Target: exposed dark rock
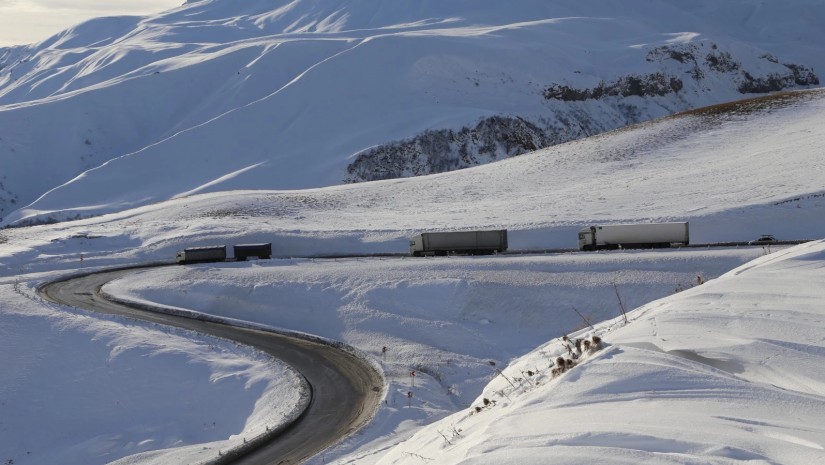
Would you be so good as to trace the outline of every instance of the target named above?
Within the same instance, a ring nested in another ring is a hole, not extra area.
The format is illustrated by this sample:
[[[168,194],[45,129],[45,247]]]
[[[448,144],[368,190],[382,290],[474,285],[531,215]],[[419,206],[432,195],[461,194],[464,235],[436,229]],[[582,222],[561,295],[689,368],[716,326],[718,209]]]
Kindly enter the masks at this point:
[[[603,82],[591,89],[577,89],[558,84],[547,87],[543,92],[544,98],[548,100],[575,101],[582,101],[592,99],[598,100],[607,97],[625,97],[636,96],[643,97],[662,96],[681,91],[684,86],[683,81],[677,77],[658,72],[645,75],[629,75],[621,77],[614,82],[608,84]]]
[[[457,131],[448,129],[426,131],[413,139],[391,143],[362,152],[348,167],[346,182],[357,182],[415,176],[456,170],[515,156],[530,152],[552,145],[552,139],[545,130],[520,117],[493,116],[482,120],[474,127],[464,127]]]
[[[779,63],[779,62],[778,58],[770,54],[765,54],[760,57],[761,58],[773,63]]]
[[[705,61],[709,69],[721,73],[729,73],[741,69],[741,64],[732,57],[730,53],[717,51],[719,50],[714,48],[714,51],[705,55]]]
[[[807,86],[818,85],[820,81],[810,68],[802,66],[790,64],[784,65],[790,72],[782,74],[776,73],[761,77],[755,77],[746,71],[742,73],[742,80],[738,87],[738,91],[743,94],[750,93],[764,93],[775,92],[799,86]]]
[[[716,44],[711,44],[709,53],[703,52],[706,48],[699,44],[683,44],[676,46],[666,46],[654,47],[647,53],[646,61],[664,63],[670,60],[689,67],[686,71],[696,82],[704,80],[707,73],[728,74],[733,82],[737,83],[737,90],[742,94],[776,92],[800,86],[808,86],[819,85],[820,81],[811,68],[795,64],[783,64],[787,71],[755,76],[728,52],[720,49]],[[545,99],[571,102],[610,97],[627,97],[632,96],[649,97],[662,96],[672,93],[679,93],[684,87],[684,81],[661,71],[644,75],[629,75],[621,77],[611,83],[600,82],[596,87],[578,89],[564,84],[554,84],[545,88],[543,95]],[[779,59],[768,53],[759,57],[773,64],[779,64]],[[703,60],[696,59],[703,55]]]
[[[759,78],[753,77],[749,72],[743,72],[743,80],[738,87],[738,91],[743,94],[748,93],[766,93],[780,91],[792,85],[792,76],[781,76],[774,74]]]
[[[792,64],[782,64],[793,72],[795,85],[804,86],[820,85],[820,80],[814,73],[812,69],[804,66]]]
[[[694,80],[699,80],[704,78],[704,72],[699,62],[696,57],[700,55],[700,47],[695,44],[685,44],[678,46],[661,46],[652,48],[647,54],[646,61],[651,62],[663,62],[667,60],[672,60],[690,66],[689,72]]]
[[[548,100],[575,101],[582,101],[593,98],[593,91],[589,89],[577,89],[564,85],[557,84],[549,87],[544,90],[544,98]]]

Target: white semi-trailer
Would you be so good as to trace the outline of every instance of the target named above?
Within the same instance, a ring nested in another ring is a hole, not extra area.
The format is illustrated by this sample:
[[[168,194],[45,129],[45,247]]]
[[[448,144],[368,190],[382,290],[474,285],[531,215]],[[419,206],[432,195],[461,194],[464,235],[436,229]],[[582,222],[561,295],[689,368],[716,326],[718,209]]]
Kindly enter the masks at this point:
[[[506,251],[507,247],[507,230],[488,230],[482,231],[434,232],[418,234],[410,239],[410,254],[414,256],[458,254],[489,254]]]
[[[584,228],[579,231],[578,245],[580,250],[614,249],[623,248],[662,248],[689,244],[689,226],[687,222],[669,222],[667,223],[625,224],[595,225]]]

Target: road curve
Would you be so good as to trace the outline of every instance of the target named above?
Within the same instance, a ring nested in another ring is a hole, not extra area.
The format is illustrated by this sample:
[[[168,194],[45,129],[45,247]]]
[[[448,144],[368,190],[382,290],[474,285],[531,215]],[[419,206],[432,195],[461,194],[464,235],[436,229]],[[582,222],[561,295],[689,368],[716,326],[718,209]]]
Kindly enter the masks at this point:
[[[188,329],[236,341],[259,349],[290,365],[304,376],[312,389],[312,398],[306,411],[292,424],[274,437],[269,437],[258,446],[239,454],[234,453],[218,462],[242,465],[276,465],[297,464],[313,456],[351,434],[369,421],[383,396],[383,379],[381,374],[367,362],[346,351],[326,343],[290,335],[255,329],[237,327],[215,322],[199,320],[150,311],[110,301],[103,298],[99,290],[106,283],[134,272],[135,268],[123,268],[77,276],[44,284],[37,289],[43,297],[54,302],[80,308]]]

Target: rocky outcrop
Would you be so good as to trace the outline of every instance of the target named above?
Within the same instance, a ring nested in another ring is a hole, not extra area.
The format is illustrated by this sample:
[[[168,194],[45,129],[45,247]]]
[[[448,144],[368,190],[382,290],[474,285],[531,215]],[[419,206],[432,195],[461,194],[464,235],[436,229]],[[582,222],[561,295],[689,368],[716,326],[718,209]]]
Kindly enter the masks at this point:
[[[812,70],[803,66],[790,64],[785,66],[789,69],[789,73],[782,74],[774,73],[761,77],[755,77],[745,71],[743,74],[743,79],[738,88],[739,92],[745,94],[761,94],[780,91],[792,88],[796,86],[810,86],[819,84],[819,80]]]
[[[647,54],[646,61],[659,64],[666,68],[677,69],[684,72],[694,81],[695,87],[702,87],[703,82],[711,75],[734,83],[738,92],[742,94],[765,93],[775,92],[793,88],[819,85],[819,79],[811,68],[802,65],[790,63],[781,63],[776,57],[766,54],[758,58],[773,65],[765,67],[773,71],[759,73],[755,70],[749,70],[729,52],[721,50],[717,45],[711,44],[707,52],[705,44],[681,44],[677,46],[661,46],[652,48]],[[544,99],[570,102],[604,99],[610,97],[648,97],[663,96],[680,92],[687,85],[684,81],[672,73],[662,71],[643,75],[627,75],[610,82],[601,82],[593,88],[578,88],[563,84],[553,84],[545,88],[543,93]],[[668,66],[668,61],[680,64],[676,66]]]
[[[582,101],[590,99],[601,99],[607,97],[625,97],[636,96],[643,97],[662,96],[680,91],[684,85],[681,79],[660,72],[643,75],[631,75],[623,76],[611,83],[602,83],[591,89],[577,89],[569,86],[557,84],[550,86],[544,90],[544,98],[549,100],[553,99],[565,101]]]
[[[360,153],[348,167],[347,183],[417,176],[465,168],[519,155],[552,145],[552,138],[546,130],[522,118],[505,116],[493,116],[482,120],[473,127],[466,127],[456,130],[447,129],[427,131],[411,139],[379,146]]]

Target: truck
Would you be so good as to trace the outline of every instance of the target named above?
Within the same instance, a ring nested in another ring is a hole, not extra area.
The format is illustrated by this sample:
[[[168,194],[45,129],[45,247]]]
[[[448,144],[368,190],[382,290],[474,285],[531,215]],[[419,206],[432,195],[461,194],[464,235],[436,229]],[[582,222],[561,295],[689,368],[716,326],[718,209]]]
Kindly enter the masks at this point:
[[[250,257],[256,257],[259,259],[267,259],[271,258],[272,252],[272,243],[262,243],[260,244],[239,244],[233,246],[233,253],[236,261],[244,261]]]
[[[176,263],[181,264],[212,262],[224,261],[227,256],[225,244],[218,246],[190,247],[176,253]]]
[[[507,230],[485,230],[479,231],[435,232],[429,232],[416,235],[410,239],[410,254],[414,256],[459,254],[491,254],[505,251],[507,247]]]
[[[612,224],[588,226],[580,230],[578,234],[578,245],[580,250],[616,249],[621,248],[664,248],[676,245],[689,245],[689,227],[688,222],[667,222],[665,223]]]

